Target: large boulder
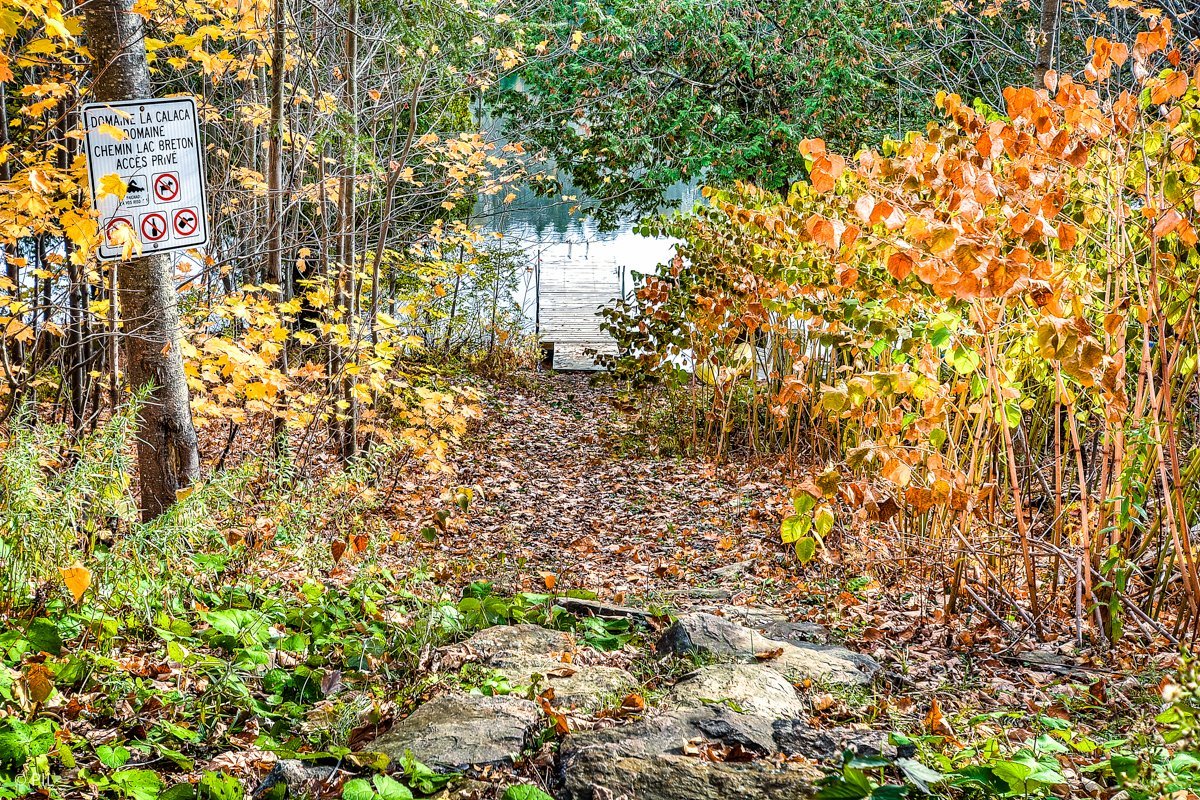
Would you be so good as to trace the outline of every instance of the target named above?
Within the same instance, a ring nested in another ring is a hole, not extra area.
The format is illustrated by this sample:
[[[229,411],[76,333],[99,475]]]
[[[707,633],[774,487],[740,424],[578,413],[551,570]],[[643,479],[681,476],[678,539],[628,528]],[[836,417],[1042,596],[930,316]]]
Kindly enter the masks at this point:
[[[370,749],[385,753],[396,763],[409,750],[418,761],[440,772],[461,772],[474,768],[512,765],[542,725],[540,709],[532,702],[512,696],[446,695],[427,702],[374,742]]]
[[[685,707],[697,707],[717,703],[723,704],[736,711],[747,712],[766,717],[781,718],[799,717],[807,713],[806,706],[791,683],[775,670],[756,664],[718,664],[704,667],[687,675],[672,687],[667,699],[674,705]]]
[[[660,654],[686,655],[696,654],[713,658],[762,663],[794,682],[808,681],[827,684],[862,685],[870,682],[880,668],[874,659],[839,646],[793,643],[770,638],[756,631],[725,618],[702,612],[684,614],[664,634],[657,645]]]
[[[620,699],[634,688],[637,682],[629,672],[617,667],[585,663],[588,653],[580,649],[571,634],[528,624],[505,626],[495,626],[481,631],[462,643],[445,649],[442,654],[443,661],[455,665],[471,661],[477,662],[504,676],[513,687],[529,687],[536,684],[538,692],[554,689],[553,704],[560,707],[572,707],[590,711]]]

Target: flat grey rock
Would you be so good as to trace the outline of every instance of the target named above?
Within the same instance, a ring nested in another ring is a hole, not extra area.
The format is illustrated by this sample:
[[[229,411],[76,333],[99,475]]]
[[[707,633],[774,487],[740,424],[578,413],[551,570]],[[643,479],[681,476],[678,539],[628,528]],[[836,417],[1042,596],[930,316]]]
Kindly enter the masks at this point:
[[[749,712],[763,717],[780,718],[798,717],[807,714],[807,707],[790,682],[778,672],[768,667],[755,664],[717,664],[703,667],[686,676],[673,686],[668,695],[669,702],[679,707],[700,707],[713,704],[724,704],[736,711]]]
[[[735,711],[717,704],[696,708],[676,708],[623,726],[571,734],[561,743],[558,778],[560,800],[609,800],[617,797],[632,800],[727,800],[734,798],[797,800],[814,795],[813,776],[819,772],[802,770],[795,764],[784,764],[772,756],[802,756],[810,761],[837,764],[846,748],[867,756],[877,753],[896,754],[886,743],[886,733],[845,729],[815,730],[803,719],[776,719]],[[700,748],[731,753],[728,761],[705,760],[694,754]]]
[[[571,634],[528,624],[488,627],[460,644],[444,650],[460,661],[476,661],[504,676],[512,687],[536,687],[539,693],[549,689],[554,689],[553,705],[590,711],[620,699],[636,687],[636,679],[625,670],[616,667],[578,663],[573,654],[580,649]]]
[[[555,656],[574,651],[577,647],[572,636],[568,632],[554,630],[531,624],[499,625],[483,629],[455,648],[465,648],[475,653],[481,661],[491,664],[503,664],[506,659],[532,655]]]
[[[684,614],[664,634],[657,645],[660,654],[688,655],[697,654],[746,662],[757,662],[778,672],[794,682],[809,681],[828,684],[859,685],[868,684],[881,667],[874,659],[839,646],[793,643],[771,638],[728,619],[701,612]]]
[[[827,644],[830,640],[829,632],[824,626],[810,622],[792,622],[778,609],[762,607],[730,605],[719,605],[696,609],[700,611],[711,611],[734,622],[756,630],[770,638],[802,646],[808,644]]]
[[[769,720],[716,706],[697,709],[680,709],[629,725],[571,735],[564,740],[560,753],[559,770],[561,800],[605,800],[624,797],[633,800],[727,800],[731,798],[763,798],[783,800],[809,797],[814,792],[808,777],[792,769],[780,769],[769,761],[715,762],[684,753],[687,743],[706,742],[719,747],[737,748],[751,755],[766,755],[776,751]]]
[[[773,737],[779,751],[789,756],[799,755],[816,760],[836,760],[848,749],[858,756],[895,758],[898,754],[897,748],[890,744],[888,734],[880,731],[845,729],[816,729],[803,719],[778,719],[772,725]]]
[[[572,665],[542,657],[531,657],[493,668],[515,687],[535,687],[539,694],[547,689],[554,689],[551,705],[591,711],[618,702],[635,688],[637,683],[631,674],[620,668],[598,665]]]
[[[511,765],[525,748],[531,737],[542,725],[540,709],[532,702],[512,696],[444,695],[427,702],[373,743],[371,749],[385,753],[396,763],[408,750],[421,762],[440,772],[466,771],[475,768]]]

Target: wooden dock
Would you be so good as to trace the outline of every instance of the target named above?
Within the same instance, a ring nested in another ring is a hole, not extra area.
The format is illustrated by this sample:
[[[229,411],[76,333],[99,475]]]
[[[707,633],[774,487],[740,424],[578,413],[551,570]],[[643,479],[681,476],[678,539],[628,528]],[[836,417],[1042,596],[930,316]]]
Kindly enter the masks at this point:
[[[615,354],[617,350],[615,340],[601,329],[599,310],[621,296],[623,289],[619,272],[607,267],[584,264],[577,267],[555,269],[552,280],[549,275],[540,276],[537,288],[537,328],[539,344],[552,351],[552,369],[568,371],[594,371],[602,369],[585,351],[592,350],[600,354]]]

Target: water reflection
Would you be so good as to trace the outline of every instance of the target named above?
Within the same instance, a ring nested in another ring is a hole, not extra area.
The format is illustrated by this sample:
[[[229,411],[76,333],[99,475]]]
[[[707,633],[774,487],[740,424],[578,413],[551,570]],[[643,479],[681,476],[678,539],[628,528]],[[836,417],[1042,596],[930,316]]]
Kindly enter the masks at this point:
[[[561,196],[545,197],[524,186],[511,203],[504,203],[501,195],[482,196],[473,215],[486,233],[498,233],[504,249],[521,251],[525,262],[514,298],[532,327],[537,315],[537,293],[540,285],[544,300],[552,293],[569,291],[598,296],[600,302],[607,302],[631,290],[634,285],[633,273],[649,273],[672,257],[674,241],[670,239],[645,237],[633,232],[637,219],[622,219],[614,230],[602,231],[594,220],[572,208],[580,203],[580,192],[564,176]],[[679,184],[666,192],[663,209],[690,208],[700,197],[698,185]],[[494,128],[494,121],[485,119],[485,128]]]

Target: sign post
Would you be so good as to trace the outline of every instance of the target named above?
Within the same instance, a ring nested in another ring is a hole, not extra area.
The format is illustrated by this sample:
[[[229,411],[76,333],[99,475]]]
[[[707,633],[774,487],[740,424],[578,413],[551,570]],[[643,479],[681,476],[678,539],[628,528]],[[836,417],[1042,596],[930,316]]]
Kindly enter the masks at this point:
[[[90,187],[99,216],[99,229],[105,234],[98,254],[101,260],[121,259],[123,247],[110,243],[109,233],[126,224],[143,244],[143,253],[162,253],[201,247],[209,242],[203,163],[196,106],[194,98],[163,98],[87,104],[82,109]],[[126,186],[125,198],[100,191],[102,179],[115,173]]]

